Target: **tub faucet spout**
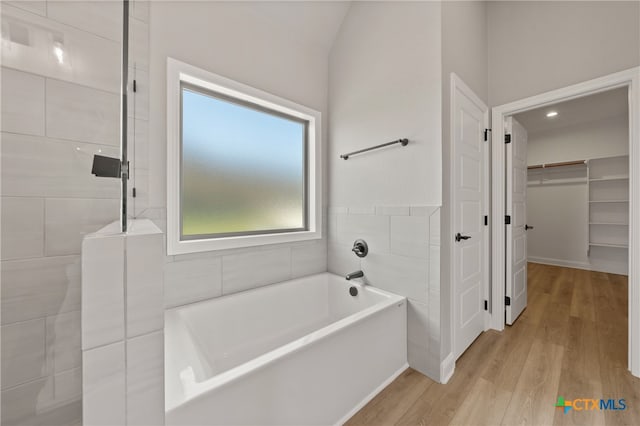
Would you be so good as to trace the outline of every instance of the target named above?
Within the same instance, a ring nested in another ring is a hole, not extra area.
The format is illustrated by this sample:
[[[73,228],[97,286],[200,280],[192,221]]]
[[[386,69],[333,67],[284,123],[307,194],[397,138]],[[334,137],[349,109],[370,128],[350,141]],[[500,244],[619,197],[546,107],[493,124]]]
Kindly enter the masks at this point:
[[[345,278],[347,279],[345,280],[350,280],[356,278],[362,278],[364,275],[363,271],[359,270],[360,271],[357,271],[347,274]]]

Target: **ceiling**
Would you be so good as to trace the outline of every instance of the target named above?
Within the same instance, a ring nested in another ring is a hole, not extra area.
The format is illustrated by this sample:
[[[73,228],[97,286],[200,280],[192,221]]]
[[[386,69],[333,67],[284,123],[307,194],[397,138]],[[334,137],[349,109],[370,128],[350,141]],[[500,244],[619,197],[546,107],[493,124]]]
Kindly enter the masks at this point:
[[[292,37],[299,38],[323,48],[328,51],[331,47],[350,6],[350,1],[253,1],[240,3],[262,18],[268,20],[290,32]]]
[[[525,127],[529,133],[535,133],[583,123],[597,121],[605,118],[628,114],[628,101],[627,88],[624,87],[552,105],[528,111],[513,116]],[[550,111],[557,111],[558,115],[553,118],[547,118],[546,114]]]

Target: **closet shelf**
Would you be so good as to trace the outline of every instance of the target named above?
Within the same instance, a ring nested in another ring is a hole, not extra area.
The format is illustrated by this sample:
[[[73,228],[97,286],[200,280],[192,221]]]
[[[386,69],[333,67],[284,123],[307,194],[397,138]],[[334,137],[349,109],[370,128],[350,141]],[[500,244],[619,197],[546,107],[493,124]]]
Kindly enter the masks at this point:
[[[582,178],[578,179],[547,179],[527,182],[527,186],[545,186],[562,185],[566,185],[584,183],[588,182],[586,178]]]
[[[589,245],[590,246],[604,247],[621,248],[628,248],[628,244],[620,244],[604,243],[590,242]]]
[[[587,230],[588,256],[592,247],[599,247],[603,250],[615,250],[616,256],[621,256],[629,246],[627,235],[629,230],[628,220],[625,213],[629,207],[629,179],[628,156],[621,156],[589,160],[587,170],[588,212],[589,216]]]

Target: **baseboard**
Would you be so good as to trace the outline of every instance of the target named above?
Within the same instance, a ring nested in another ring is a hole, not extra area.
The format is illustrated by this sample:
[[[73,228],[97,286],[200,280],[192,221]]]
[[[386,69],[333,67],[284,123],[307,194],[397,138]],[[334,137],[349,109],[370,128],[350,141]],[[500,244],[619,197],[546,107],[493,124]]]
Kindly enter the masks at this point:
[[[566,267],[577,269],[588,270],[593,270],[592,265],[582,262],[570,261],[559,259],[547,258],[537,257],[533,257],[529,256],[527,260],[531,263],[535,263],[555,266]]]
[[[386,387],[391,383],[398,377],[408,368],[410,364],[406,363],[402,367],[395,372],[388,378],[385,380],[368,395],[353,408],[347,413],[337,422],[334,424],[337,426],[342,426],[361,409],[376,396]]]
[[[628,275],[628,273],[618,265],[614,264],[609,264],[605,261],[600,262],[601,265],[579,262],[562,260],[550,258],[533,257],[529,256],[527,260],[531,263],[543,264],[547,265],[572,268],[591,271],[617,274]]]
[[[455,366],[455,359],[452,352],[447,355],[447,357],[441,362],[440,369],[440,381],[442,384],[446,384],[454,374]]]

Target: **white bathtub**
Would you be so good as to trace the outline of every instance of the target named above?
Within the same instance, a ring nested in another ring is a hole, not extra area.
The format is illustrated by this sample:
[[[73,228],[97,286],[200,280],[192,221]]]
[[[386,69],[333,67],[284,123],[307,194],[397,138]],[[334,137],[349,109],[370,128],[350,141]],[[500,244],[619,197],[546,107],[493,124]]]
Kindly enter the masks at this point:
[[[165,317],[165,361],[166,425],[326,425],[343,423],[407,367],[406,336],[406,298],[346,280],[333,274],[324,273],[169,310]],[[349,293],[349,286],[357,286],[359,293],[353,298]]]

